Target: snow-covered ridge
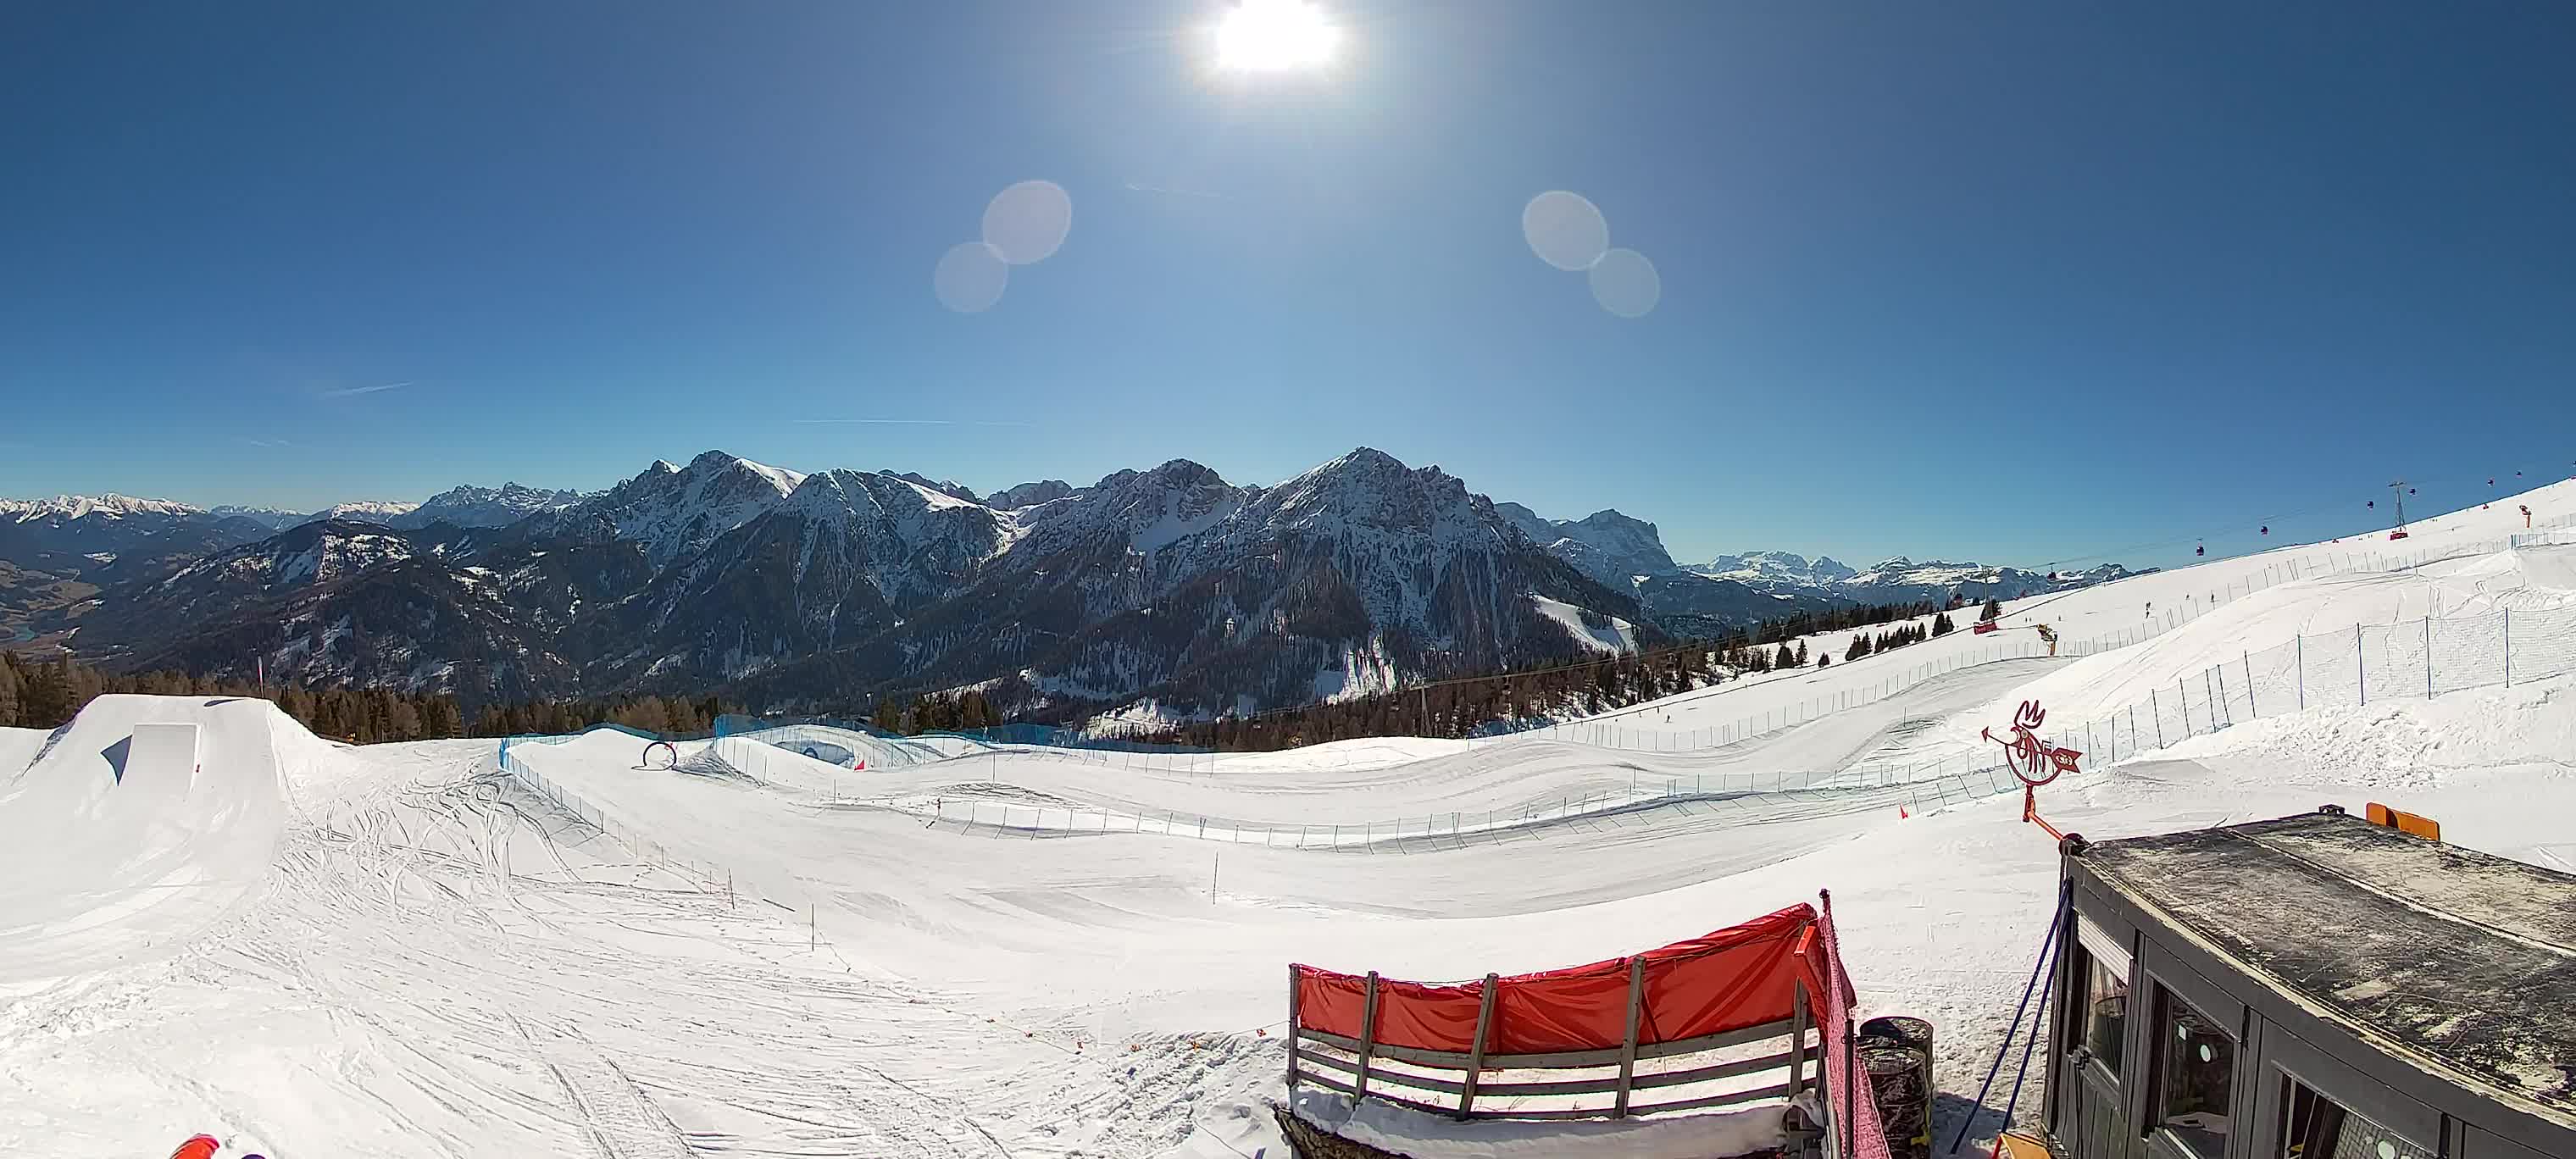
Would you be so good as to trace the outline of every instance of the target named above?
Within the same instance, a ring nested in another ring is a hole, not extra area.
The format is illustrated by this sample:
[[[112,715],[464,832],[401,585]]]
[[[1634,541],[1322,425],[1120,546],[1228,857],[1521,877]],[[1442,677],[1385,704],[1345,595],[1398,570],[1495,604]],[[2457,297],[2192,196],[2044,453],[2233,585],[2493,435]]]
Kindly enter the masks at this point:
[[[463,485],[430,497],[396,524],[402,526],[427,526],[441,521],[463,527],[503,526],[534,514],[571,507],[586,498],[582,493],[569,490],[545,490],[510,481],[497,488]]]
[[[1850,567],[1823,555],[1810,560],[1795,553],[1763,550],[1720,556],[1706,563],[1689,565],[1688,570],[1714,578],[1730,579],[1760,588],[1783,586],[1819,587],[1848,579],[1858,573]]]
[[[754,462],[720,451],[708,451],[693,459],[686,468],[675,468],[663,460],[604,494],[561,510],[562,517],[599,520],[611,527],[618,538],[640,542],[656,568],[697,550],[777,505],[805,482],[805,474]]]
[[[116,519],[143,514],[173,516],[205,514],[205,509],[176,501],[142,498],[112,493],[101,496],[59,495],[48,498],[22,500],[0,499],[0,518],[12,522],[23,522],[52,517],[75,519],[94,517]]]
[[[314,514],[312,520],[342,519],[379,523],[417,511],[423,505],[417,502],[389,500],[339,502]]]
[[[1931,561],[1917,562],[1900,555],[1857,570],[1822,555],[1811,560],[1790,552],[1758,551],[1718,557],[1707,563],[1688,566],[1688,571],[1711,578],[1735,581],[1765,592],[1811,594],[1866,603],[1898,603],[1958,596],[1971,599],[2009,598],[2088,585],[2139,573],[2113,563],[2081,571],[2063,570],[2044,571],[1972,562]]]

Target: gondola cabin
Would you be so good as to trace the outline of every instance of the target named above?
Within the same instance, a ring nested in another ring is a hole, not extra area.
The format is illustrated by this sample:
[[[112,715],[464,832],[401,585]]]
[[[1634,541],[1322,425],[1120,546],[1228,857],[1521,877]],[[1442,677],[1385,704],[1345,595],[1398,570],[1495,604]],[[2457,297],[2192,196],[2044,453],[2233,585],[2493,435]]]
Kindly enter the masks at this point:
[[[2048,1053],[2045,1117],[2052,1151],[2072,1159],[2569,1159],[2576,1156],[2576,878],[2470,850],[2329,810],[2229,827],[2090,843],[2070,835],[2061,855],[2067,893]]]

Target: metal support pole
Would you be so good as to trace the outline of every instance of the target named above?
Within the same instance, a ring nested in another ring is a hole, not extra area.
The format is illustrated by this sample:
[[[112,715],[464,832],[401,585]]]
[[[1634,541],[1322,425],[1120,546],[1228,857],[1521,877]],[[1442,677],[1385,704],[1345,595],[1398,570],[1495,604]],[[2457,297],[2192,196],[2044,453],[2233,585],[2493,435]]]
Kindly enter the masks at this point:
[[[1373,970],[1366,976],[1363,1019],[1354,1083],[1354,1098],[1366,1098],[1371,1060],[1374,1051],[1379,1001],[1379,973]]]
[[[1287,1086],[1293,1092],[1300,1078],[1299,1065],[1302,1036],[1300,1013],[1301,966],[1293,963],[1288,966],[1289,982],[1288,1016],[1286,1032],[1287,1046],[1287,1065],[1286,1078]]]
[[[1637,1049],[1644,991],[1644,960],[1641,955],[1629,958],[1629,992],[1625,1035],[1621,1051],[1613,1115],[1614,1119],[1627,1117]]]
[[[2254,683],[2251,677],[2250,664],[2250,650],[2243,654],[2242,660],[2244,676],[2244,682],[2248,692],[2249,702],[2249,714],[2253,717],[2259,719],[2259,708],[2255,699]]]
[[[1842,1119],[1842,1128],[1838,1133],[1845,1157],[1857,1156],[1857,1140],[1852,1128],[1856,1125],[1856,1097],[1857,1075],[1856,1027],[1852,1019],[1846,1016],[1843,1029],[1845,1037],[1844,1055],[1845,1059],[1843,1088],[1844,1112]]]
[[[2367,706],[2367,677],[2361,626],[2357,623],[2355,627],[2356,651],[2356,663],[2361,705]]]
[[[1463,1080],[1460,1103],[1456,1118],[1463,1120],[1469,1118],[1483,1066],[1496,1000],[1498,985],[1498,975],[1490,972],[1484,979],[1474,1042],[1471,1049],[1469,1065]]]
[[[2509,687],[2511,682],[2511,671],[2510,658],[2511,654],[2510,609],[2506,608],[2503,612],[2503,636],[2504,640],[2503,659],[2504,685]]]
[[[1802,979],[1793,979],[1792,1041],[1790,1048],[1790,1068],[1789,1095],[1793,1100],[1805,1087],[1806,1038],[1811,1020],[1806,988]]]

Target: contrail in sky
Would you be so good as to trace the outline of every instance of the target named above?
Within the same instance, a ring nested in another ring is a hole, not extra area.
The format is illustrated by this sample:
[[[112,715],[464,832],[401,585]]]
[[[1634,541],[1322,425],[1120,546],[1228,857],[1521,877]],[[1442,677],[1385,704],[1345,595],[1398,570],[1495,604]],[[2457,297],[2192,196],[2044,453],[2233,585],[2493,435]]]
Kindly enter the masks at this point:
[[[1220,199],[1222,195],[1214,192],[1154,186],[1131,181],[1125,183],[1125,188],[1130,191],[1209,199]]]
[[[891,418],[807,418],[790,420],[793,424],[808,425],[954,425],[1000,427],[1032,427],[1033,423],[1009,421]]]
[[[378,385],[328,390],[321,392],[321,397],[330,398],[346,397],[376,393],[398,389],[414,385],[411,380],[402,381]]]

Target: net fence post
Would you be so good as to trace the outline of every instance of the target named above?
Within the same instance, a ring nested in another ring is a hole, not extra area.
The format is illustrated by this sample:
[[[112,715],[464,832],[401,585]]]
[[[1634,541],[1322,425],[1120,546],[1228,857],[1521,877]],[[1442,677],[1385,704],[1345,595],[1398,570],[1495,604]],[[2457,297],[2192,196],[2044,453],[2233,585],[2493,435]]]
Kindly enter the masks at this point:
[[[1627,1117],[1635,1065],[1643,1001],[1644,957],[1632,956],[1629,960],[1629,980],[1625,1035],[1621,1050],[1615,1099],[1612,1118]]]
[[[1789,1093],[1792,1100],[1803,1091],[1805,1084],[1805,1043],[1809,1018],[1809,1006],[1804,979],[1793,979],[1793,1001],[1790,1058],[1790,1072]]]
[[[1371,970],[1366,977],[1363,1018],[1354,1082],[1354,1099],[1366,1098],[1371,1062],[1375,1044],[1375,1034],[1379,1004],[1380,977],[1377,971]]]
[[[1498,987],[1498,974],[1489,973],[1484,977],[1479,1012],[1468,1067],[1463,1080],[1460,1102],[1456,1117],[1461,1120],[1469,1119],[1483,1065],[1495,1006]]]
[[[2356,665],[2360,704],[2366,707],[2367,701],[2367,685],[2366,656],[2361,625],[2357,623],[2354,630],[2356,645]]]
[[[1841,1024],[1844,1035],[1844,1069],[1842,1093],[1844,1112],[1841,1117],[1842,1129],[1839,1133],[1845,1156],[1857,1157],[1856,1108],[1857,1065],[1856,1027],[1847,1010]],[[1840,987],[1840,969],[1836,969],[1837,979],[1833,984]]]
[[[2511,628],[2510,608],[2504,608],[2503,613],[2503,665],[2504,685],[2509,687],[2511,683]]]
[[[1292,1095],[1300,1079],[1299,1065],[1302,1035],[1300,1020],[1300,998],[1301,966],[1292,962],[1288,967],[1289,982],[1286,1083]]]

